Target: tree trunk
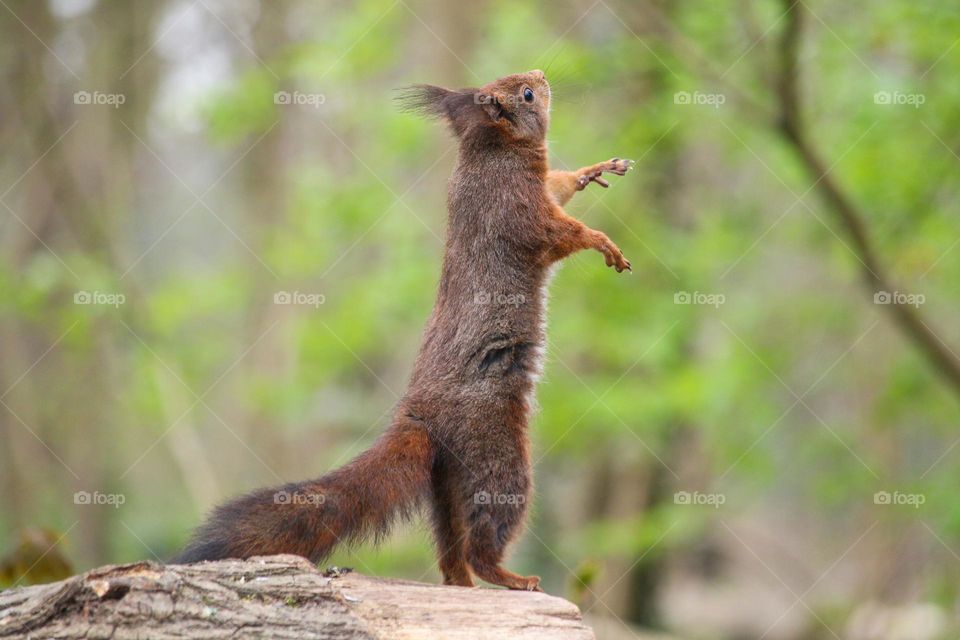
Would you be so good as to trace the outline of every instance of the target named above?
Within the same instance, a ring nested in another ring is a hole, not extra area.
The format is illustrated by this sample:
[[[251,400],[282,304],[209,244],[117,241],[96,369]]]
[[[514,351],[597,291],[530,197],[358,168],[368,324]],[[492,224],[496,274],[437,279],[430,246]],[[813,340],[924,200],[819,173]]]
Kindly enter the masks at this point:
[[[595,635],[583,622],[576,606],[562,599],[541,593],[439,586],[406,581],[381,579],[333,570],[322,574],[309,561],[293,555],[257,557],[246,561],[229,560],[191,565],[164,565],[152,562],[102,567],[64,581],[0,592],[0,637],[75,639],[272,637],[277,638],[370,639],[454,638],[466,640],[484,638],[591,640]]]

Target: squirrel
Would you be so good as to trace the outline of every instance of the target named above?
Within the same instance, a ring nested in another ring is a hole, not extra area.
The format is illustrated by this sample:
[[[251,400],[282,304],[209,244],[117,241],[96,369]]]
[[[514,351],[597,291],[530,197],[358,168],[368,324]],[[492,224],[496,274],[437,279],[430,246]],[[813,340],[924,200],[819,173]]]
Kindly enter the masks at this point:
[[[501,567],[505,551],[523,524],[532,488],[527,427],[545,344],[545,292],[555,264],[578,250],[597,249],[618,273],[632,267],[609,237],[566,214],[562,206],[591,183],[609,186],[602,174],[625,175],[634,162],[617,158],[573,171],[549,170],[546,141],[552,92],[542,70],[506,76],[480,88],[452,90],[430,85],[408,86],[398,98],[403,109],[447,122],[458,142],[459,158],[448,188],[448,232],[436,302],[425,330],[408,388],[396,406],[392,422],[375,444],[344,466],[317,479],[255,491],[217,507],[174,562],[182,563],[283,553],[299,554],[316,563],[326,558],[336,544],[383,537],[395,519],[409,517],[425,501],[430,507],[440,570],[446,585],[473,586],[473,576],[492,584],[518,590],[540,590],[538,576],[521,576]]]

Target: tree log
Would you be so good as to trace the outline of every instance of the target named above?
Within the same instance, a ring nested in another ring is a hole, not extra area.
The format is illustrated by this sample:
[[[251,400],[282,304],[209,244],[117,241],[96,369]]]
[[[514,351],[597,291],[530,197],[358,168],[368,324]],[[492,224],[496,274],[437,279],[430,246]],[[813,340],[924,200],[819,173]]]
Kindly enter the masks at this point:
[[[154,562],[104,566],[56,583],[0,591],[0,638],[116,639],[137,638],[229,638],[243,637],[350,639],[466,639],[497,638],[578,640],[595,638],[576,606],[562,599],[541,593],[441,586],[367,576],[333,570],[323,573],[308,561],[297,556],[283,555],[185,565],[165,565]]]

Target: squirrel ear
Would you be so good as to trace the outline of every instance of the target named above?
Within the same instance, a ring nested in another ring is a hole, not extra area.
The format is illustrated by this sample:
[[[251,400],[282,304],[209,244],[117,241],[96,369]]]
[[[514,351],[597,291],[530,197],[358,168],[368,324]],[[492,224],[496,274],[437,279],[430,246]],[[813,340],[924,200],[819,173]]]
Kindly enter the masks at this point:
[[[503,107],[501,102],[496,94],[477,94],[477,103],[481,105],[484,110],[493,121],[497,121],[503,116]]]
[[[402,111],[414,113],[429,118],[434,118],[448,115],[448,110],[444,102],[455,93],[439,86],[420,84],[401,88],[395,97]]]

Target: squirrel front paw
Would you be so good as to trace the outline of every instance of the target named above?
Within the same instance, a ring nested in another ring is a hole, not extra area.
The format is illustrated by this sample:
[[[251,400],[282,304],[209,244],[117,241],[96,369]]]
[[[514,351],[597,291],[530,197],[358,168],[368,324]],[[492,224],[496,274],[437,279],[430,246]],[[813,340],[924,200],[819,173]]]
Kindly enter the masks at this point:
[[[606,172],[622,176],[626,174],[632,167],[635,163],[633,160],[614,158],[606,162],[596,165],[582,175],[578,178],[576,187],[578,191],[584,189],[590,182],[594,182],[604,188],[609,187],[609,182],[602,178],[602,174]]]
[[[625,270],[632,272],[632,267],[630,261],[625,258],[618,246],[609,239],[606,235],[601,232],[597,232],[598,235],[595,247],[604,255],[606,267],[612,266],[619,273]]]
[[[607,266],[613,266],[619,274],[625,270],[632,273],[632,266],[629,260],[626,259],[618,247],[613,245],[610,253],[605,254],[605,261]]]
[[[614,158],[607,162],[604,171],[616,174],[622,176],[626,174],[631,169],[635,163],[635,161],[627,159]]]

